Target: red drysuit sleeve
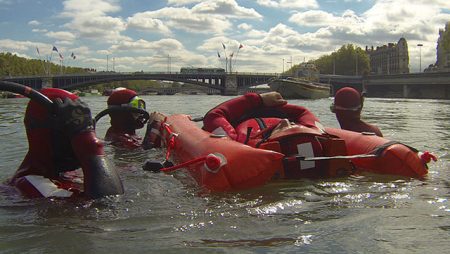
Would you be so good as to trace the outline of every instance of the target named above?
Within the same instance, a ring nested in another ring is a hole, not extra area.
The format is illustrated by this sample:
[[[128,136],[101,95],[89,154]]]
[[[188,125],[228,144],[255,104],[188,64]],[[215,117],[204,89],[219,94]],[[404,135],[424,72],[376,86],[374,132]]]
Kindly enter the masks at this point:
[[[206,131],[213,132],[218,128],[221,127],[230,138],[235,139],[237,138],[237,134],[233,124],[234,123],[236,124],[239,119],[247,113],[262,106],[262,102],[261,98],[258,94],[254,93],[248,93],[243,96],[238,97],[225,102],[219,105],[208,112],[205,116],[203,121],[204,127],[203,127]]]

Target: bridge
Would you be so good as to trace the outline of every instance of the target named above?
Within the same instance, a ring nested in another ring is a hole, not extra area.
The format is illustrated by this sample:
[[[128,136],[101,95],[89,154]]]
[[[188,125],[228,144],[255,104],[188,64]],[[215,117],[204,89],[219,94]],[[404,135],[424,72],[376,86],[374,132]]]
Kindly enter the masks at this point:
[[[432,73],[422,73],[400,74],[386,75],[368,76],[362,80],[362,89],[364,89],[370,97],[404,98],[450,99],[450,72],[436,72]]]
[[[10,81],[26,85],[36,89],[40,89],[44,87],[48,87],[61,88],[67,90],[73,90],[98,84],[129,80],[161,80],[192,84],[208,88],[214,90],[223,95],[230,95],[237,94],[238,89],[266,83],[271,79],[279,75],[275,73],[238,73],[234,74],[218,73],[172,73],[150,72],[119,73],[117,72],[100,72],[98,73],[92,73],[74,74],[47,76],[17,77],[5,78],[4,81]]]
[[[113,72],[100,72],[96,73],[70,74],[63,75],[45,76],[9,77],[2,80],[15,82],[29,86],[35,89],[40,89],[44,87],[54,87],[69,90],[77,89],[103,83],[108,83],[116,81],[135,80],[162,80],[193,84],[207,88],[211,91],[224,95],[236,95],[238,92],[247,90],[249,87],[267,83],[273,78],[280,77],[280,74],[274,73],[181,73],[145,72],[123,73]],[[349,76],[320,74],[320,82],[332,85],[332,95],[340,88],[346,86],[352,86],[361,91],[365,91],[368,97],[409,98],[419,98],[450,99],[450,72],[443,72],[439,73],[423,73],[365,76]]]

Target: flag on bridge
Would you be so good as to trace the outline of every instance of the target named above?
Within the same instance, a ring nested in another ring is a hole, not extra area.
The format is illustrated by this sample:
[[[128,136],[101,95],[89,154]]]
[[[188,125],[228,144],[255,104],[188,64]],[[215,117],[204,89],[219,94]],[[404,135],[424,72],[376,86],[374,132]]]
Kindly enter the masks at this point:
[[[58,50],[54,45],[52,51],[54,51],[58,52]]]
[[[71,55],[72,59],[76,59],[76,57],[72,51]]]
[[[218,53],[220,52],[217,52],[218,58],[221,58],[220,54]]]
[[[226,48],[226,47],[223,42],[222,44],[224,51]]]
[[[240,50],[243,46],[244,45],[240,44],[239,48]]]
[[[64,59],[64,57],[60,54],[62,53],[58,53],[60,57],[60,59]]]

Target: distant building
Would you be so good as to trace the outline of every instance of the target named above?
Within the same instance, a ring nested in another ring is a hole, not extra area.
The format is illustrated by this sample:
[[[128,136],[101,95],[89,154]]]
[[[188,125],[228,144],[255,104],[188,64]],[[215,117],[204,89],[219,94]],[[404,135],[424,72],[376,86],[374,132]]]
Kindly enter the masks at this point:
[[[450,22],[448,22],[445,27],[445,31],[444,29],[440,29],[439,32],[439,37],[437,43],[437,59],[435,64],[431,64],[423,71],[428,72],[450,72],[450,50],[446,50],[444,47],[444,33],[446,32],[450,32]]]
[[[391,43],[381,46],[377,46],[375,51],[373,45],[370,49],[366,46],[365,52],[368,54],[370,61],[371,74],[398,74],[409,73],[409,61],[408,46],[405,38],[400,38],[397,44]]]

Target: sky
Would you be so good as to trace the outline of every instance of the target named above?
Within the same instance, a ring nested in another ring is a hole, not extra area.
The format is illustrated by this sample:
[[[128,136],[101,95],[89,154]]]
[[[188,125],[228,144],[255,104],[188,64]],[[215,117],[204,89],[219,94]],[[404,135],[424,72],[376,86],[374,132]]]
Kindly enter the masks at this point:
[[[144,72],[178,72],[181,67],[198,67],[225,68],[225,60],[231,58],[232,70],[240,72],[280,72],[288,69],[291,65],[314,59],[337,50],[343,45],[350,44],[363,48],[397,42],[402,37],[407,40],[410,60],[410,72],[418,72],[420,63],[423,68],[436,62],[436,49],[439,32],[450,19],[450,0],[444,0],[207,0],[203,1],[197,0],[0,0],[0,52],[10,52],[22,57],[44,60],[48,59],[57,64],[87,68],[93,68],[99,71]]]

